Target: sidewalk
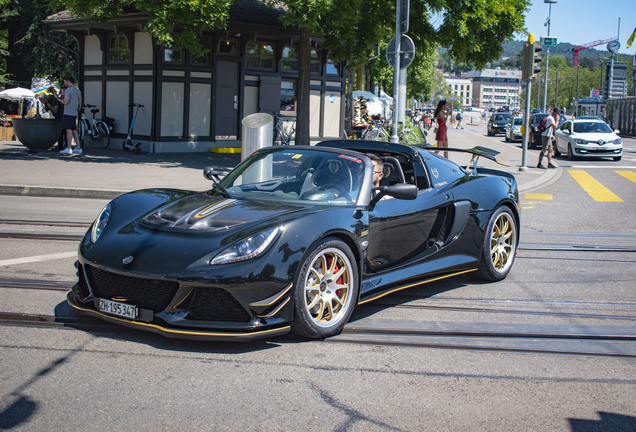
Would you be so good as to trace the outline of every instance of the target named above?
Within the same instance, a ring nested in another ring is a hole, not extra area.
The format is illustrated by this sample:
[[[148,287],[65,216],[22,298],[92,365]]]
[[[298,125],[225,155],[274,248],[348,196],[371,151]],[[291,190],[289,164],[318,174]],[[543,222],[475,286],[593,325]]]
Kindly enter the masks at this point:
[[[101,199],[111,199],[125,192],[147,188],[171,188],[203,191],[209,189],[212,183],[203,177],[203,168],[210,165],[226,173],[240,162],[240,154],[196,153],[146,153],[139,155],[118,148],[100,149],[88,148],[83,155],[62,156],[55,150],[33,153],[16,141],[0,141],[0,195],[11,195]],[[485,126],[468,124],[462,131],[449,126],[449,147],[466,148],[481,146],[509,153],[511,167],[505,167],[483,158],[479,162],[479,166],[490,167],[513,173],[517,179],[520,192],[536,187],[550,180],[558,170],[541,170],[533,168],[521,173],[518,168],[521,164],[521,148],[519,144],[510,144],[485,136]],[[467,154],[450,153],[449,158],[466,167],[471,157]],[[537,153],[528,151],[528,166],[536,166]],[[435,138],[431,133],[430,143]]]

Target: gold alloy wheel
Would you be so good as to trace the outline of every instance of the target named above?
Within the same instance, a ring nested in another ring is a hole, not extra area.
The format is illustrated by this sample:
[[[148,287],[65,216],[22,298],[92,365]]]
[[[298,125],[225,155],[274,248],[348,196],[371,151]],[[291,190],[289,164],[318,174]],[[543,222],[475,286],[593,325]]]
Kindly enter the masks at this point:
[[[491,235],[490,248],[492,265],[496,272],[501,273],[507,272],[513,262],[517,241],[517,235],[516,226],[513,217],[507,212],[501,212],[493,225]]]
[[[352,299],[352,266],[346,255],[339,248],[327,248],[315,257],[309,268],[304,285],[305,289],[305,306],[315,325],[322,327],[332,327],[342,320],[350,306]]]

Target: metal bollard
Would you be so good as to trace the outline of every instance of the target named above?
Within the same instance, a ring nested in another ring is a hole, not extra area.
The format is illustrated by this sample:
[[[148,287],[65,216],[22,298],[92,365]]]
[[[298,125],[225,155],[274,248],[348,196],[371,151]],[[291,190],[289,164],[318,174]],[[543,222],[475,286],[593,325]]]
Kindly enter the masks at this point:
[[[255,151],[259,149],[273,144],[273,116],[266,113],[254,113],[243,118],[242,123],[242,143],[241,160],[244,160],[248,157]]]

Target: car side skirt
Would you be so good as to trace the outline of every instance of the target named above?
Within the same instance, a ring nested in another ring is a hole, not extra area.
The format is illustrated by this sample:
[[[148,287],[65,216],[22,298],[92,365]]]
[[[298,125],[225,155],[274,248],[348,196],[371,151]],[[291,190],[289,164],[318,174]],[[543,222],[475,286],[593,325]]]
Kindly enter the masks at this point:
[[[282,335],[290,332],[291,328],[289,325],[271,329],[244,333],[178,329],[170,328],[151,323],[131,321],[102,313],[93,309],[84,307],[77,303],[73,292],[72,291],[67,294],[67,302],[73,308],[83,313],[117,325],[157,333],[167,337],[183,339],[215,341],[247,341]]]
[[[362,304],[370,302],[395,292],[406,289],[432,282],[463,274],[479,270],[476,268],[472,268],[470,269],[464,270],[451,273],[423,280],[413,283],[390,288],[389,289],[378,292],[377,291],[372,293],[369,298],[365,298],[361,299],[358,304]]]

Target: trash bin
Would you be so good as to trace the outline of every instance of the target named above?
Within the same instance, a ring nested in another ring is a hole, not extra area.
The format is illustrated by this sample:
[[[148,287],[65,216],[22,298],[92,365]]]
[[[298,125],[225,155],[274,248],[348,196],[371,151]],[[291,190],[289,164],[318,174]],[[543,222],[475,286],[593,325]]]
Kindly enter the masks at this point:
[[[242,123],[242,145],[241,160],[244,160],[248,157],[255,151],[261,148],[272,145],[273,141],[273,123],[274,119],[272,115],[265,113],[254,113],[243,118]]]

